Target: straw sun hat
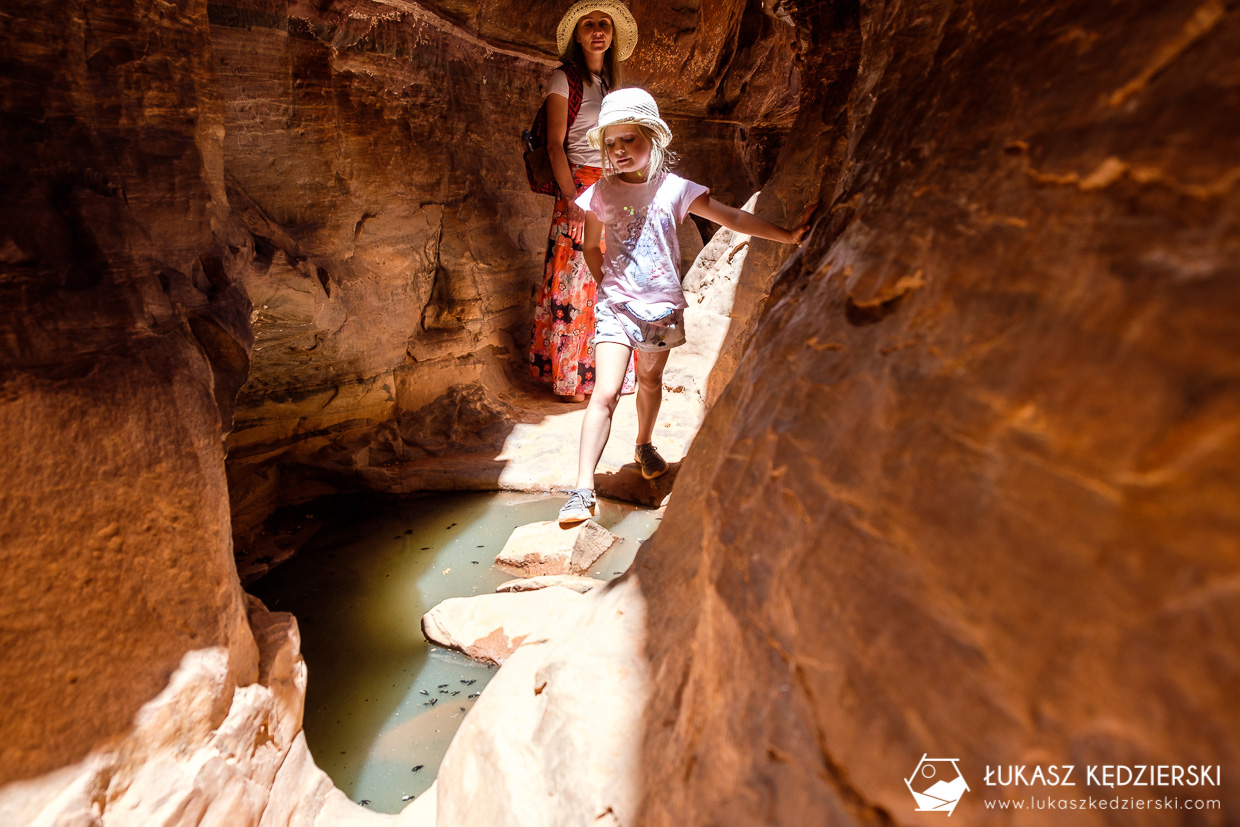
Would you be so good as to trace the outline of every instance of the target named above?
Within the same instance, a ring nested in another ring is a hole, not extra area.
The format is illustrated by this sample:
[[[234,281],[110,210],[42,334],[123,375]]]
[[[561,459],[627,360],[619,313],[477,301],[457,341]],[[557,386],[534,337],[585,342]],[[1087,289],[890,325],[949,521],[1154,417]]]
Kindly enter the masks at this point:
[[[670,128],[660,117],[657,105],[653,97],[643,89],[635,87],[618,89],[605,96],[600,109],[597,125],[586,134],[590,147],[601,149],[604,133],[607,127],[618,124],[636,123],[648,127],[653,133],[660,146],[666,147],[673,137]]]
[[[594,11],[601,11],[610,16],[613,23],[613,45],[620,61],[627,60],[632,53],[638,38],[638,31],[636,22],[628,8],[618,0],[581,0],[568,9],[559,23],[557,33],[557,44],[560,55],[565,52],[572,40],[578,21],[584,16]]]

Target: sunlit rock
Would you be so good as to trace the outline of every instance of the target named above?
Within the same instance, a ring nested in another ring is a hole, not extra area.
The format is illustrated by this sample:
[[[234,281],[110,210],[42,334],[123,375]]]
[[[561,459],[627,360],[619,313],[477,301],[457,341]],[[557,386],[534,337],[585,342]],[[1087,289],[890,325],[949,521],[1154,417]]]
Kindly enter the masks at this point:
[[[521,825],[629,825],[639,823],[641,745],[638,737],[650,688],[645,649],[647,631],[644,600],[637,579],[628,576],[613,587],[578,596],[554,624],[516,650],[488,685],[455,736],[440,768],[437,812],[443,824],[506,827]]]
[[[495,560],[495,566],[502,570],[525,578],[543,575],[583,575],[619,538],[591,519],[567,527],[562,527],[555,521],[544,521],[521,526],[514,530]]]
[[[521,592],[538,590],[554,586],[560,586],[582,594],[607,583],[605,581],[578,575],[543,575],[522,579],[512,580],[504,583],[496,588],[496,592]]]
[[[680,469],[681,461],[670,461],[667,472],[653,479],[645,479],[637,462],[631,461],[613,470],[597,470],[594,477],[596,494],[605,498],[657,508],[667,504]],[[656,446],[662,455],[666,448],[660,434],[656,433]],[[632,446],[626,443],[623,447],[628,457],[632,457]]]
[[[578,592],[561,586],[551,586],[530,591],[481,595],[448,599],[437,605],[423,616],[421,624],[423,635],[431,642],[460,651],[476,659],[492,663],[504,663],[523,643],[540,641],[561,622],[564,611],[583,597]]]
[[[332,781],[314,765],[301,730],[307,671],[300,655],[296,623],[289,614],[271,613],[251,597],[249,618],[261,652],[257,682],[233,689],[230,703],[219,710],[215,701],[228,681],[228,655],[222,648],[189,652],[162,693],[141,707],[132,732],[118,748],[96,750],[75,766],[0,788],[0,823],[36,827],[61,827],[78,824],[102,824],[111,827],[178,827],[188,820],[203,825],[259,824],[274,827],[313,822],[335,791]],[[341,826],[373,824],[365,810],[346,801],[334,807]]]

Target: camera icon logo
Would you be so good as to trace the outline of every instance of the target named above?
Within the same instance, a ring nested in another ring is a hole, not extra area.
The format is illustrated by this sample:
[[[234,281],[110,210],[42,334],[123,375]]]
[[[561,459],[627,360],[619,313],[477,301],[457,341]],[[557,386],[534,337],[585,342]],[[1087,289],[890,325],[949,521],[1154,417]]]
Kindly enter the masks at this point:
[[[946,812],[950,817],[964,792],[970,790],[958,766],[959,759],[951,758],[931,758],[924,754],[914,772],[905,782],[918,805],[916,811]]]

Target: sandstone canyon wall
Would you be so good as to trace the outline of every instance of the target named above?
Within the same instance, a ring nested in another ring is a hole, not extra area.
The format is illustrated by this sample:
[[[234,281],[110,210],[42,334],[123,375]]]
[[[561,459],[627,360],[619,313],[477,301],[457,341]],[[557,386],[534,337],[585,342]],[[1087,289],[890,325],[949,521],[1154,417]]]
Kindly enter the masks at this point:
[[[1240,143],[1240,9],[1220,2],[1055,3],[785,3],[807,41],[806,64],[823,68],[855,48],[850,68],[808,78],[801,112],[766,194],[817,193],[825,207],[806,246],[780,273],[755,324],[735,339],[750,342],[691,450],[663,527],[634,564],[648,602],[653,693],[647,719],[644,824],[798,824],[809,811],[828,824],[938,823],[942,814],[918,815],[904,782],[923,754],[957,757],[971,788],[952,818],[967,823],[1233,823],[1240,811],[1240,591]],[[987,765],[1221,764],[1224,785],[1187,791],[1222,801],[1222,813],[987,814],[980,801],[1024,794],[983,785]]]
[[[0,824],[16,827],[62,827],[66,825],[287,824],[341,798],[311,760],[300,732],[305,680],[295,621],[245,599],[233,563],[223,438],[248,367],[250,303],[235,279],[252,255],[252,239],[228,209],[223,174],[224,106],[211,64],[205,4],[39,3],[6,4],[3,15],[3,197],[0,201],[0,428],[7,448],[0,490],[0,705]]]
[[[91,748],[128,734],[140,706],[161,691],[187,651],[225,649],[228,679],[217,702],[226,710],[233,684],[251,683],[257,676],[257,652],[232,563],[222,433],[248,365],[248,303],[234,278],[249,254],[249,238],[227,210],[222,177],[223,106],[204,44],[206,7],[182,12],[168,5],[9,3],[4,12],[3,212],[0,274],[0,416],[6,447],[0,513],[3,580],[0,584],[0,638],[5,654],[0,690],[0,783],[33,776],[81,759]]]

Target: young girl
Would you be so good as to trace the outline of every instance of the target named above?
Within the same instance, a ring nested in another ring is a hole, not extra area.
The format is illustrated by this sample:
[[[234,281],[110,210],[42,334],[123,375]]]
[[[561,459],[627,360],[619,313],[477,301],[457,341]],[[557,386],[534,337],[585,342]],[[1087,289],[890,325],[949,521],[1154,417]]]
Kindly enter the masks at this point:
[[[599,282],[595,338],[595,388],[582,425],[577,485],[558,515],[560,524],[579,522],[595,515],[594,471],[605,447],[631,352],[636,349],[638,431],[635,457],[646,480],[661,476],[669,467],[650,442],[661,401],[662,377],[669,350],[685,342],[683,311],[687,305],[680,282],[677,225],[690,212],[737,232],[786,243],[799,243],[809,228],[806,221],[793,232],[711,199],[707,188],[668,172],[671,131],[659,115],[655,100],[642,89],[628,88],[609,93],[603,100],[597,126],[587,135],[590,145],[601,150],[604,176],[576,200],[586,213],[584,257],[591,275]]]

